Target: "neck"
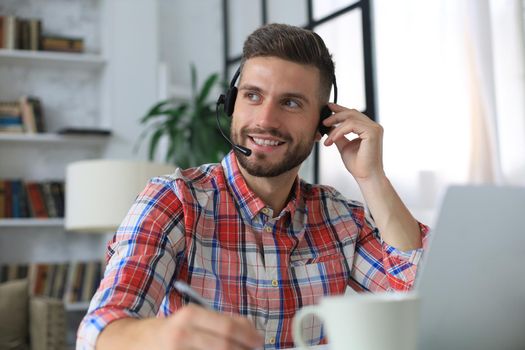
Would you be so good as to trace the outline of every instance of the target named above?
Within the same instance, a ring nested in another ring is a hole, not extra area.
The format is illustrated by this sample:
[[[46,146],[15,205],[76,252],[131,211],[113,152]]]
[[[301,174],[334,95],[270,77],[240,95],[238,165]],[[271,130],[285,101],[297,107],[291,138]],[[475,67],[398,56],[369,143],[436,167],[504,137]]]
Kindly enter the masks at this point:
[[[298,174],[299,167],[295,168],[276,177],[257,177],[250,175],[239,163],[238,166],[249,188],[256,193],[258,197],[262,199],[264,203],[270,207],[273,211],[274,217],[278,215],[286,205],[293,185]]]

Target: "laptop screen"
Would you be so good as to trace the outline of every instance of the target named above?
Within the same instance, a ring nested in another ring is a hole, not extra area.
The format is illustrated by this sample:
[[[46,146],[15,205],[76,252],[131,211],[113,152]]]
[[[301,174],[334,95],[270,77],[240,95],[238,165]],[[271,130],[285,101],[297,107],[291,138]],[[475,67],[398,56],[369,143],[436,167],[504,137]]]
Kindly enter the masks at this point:
[[[416,280],[416,289],[421,297],[420,348],[428,350],[437,349],[525,349],[525,187],[467,186],[457,186],[449,188],[442,202],[440,213],[426,254]]]

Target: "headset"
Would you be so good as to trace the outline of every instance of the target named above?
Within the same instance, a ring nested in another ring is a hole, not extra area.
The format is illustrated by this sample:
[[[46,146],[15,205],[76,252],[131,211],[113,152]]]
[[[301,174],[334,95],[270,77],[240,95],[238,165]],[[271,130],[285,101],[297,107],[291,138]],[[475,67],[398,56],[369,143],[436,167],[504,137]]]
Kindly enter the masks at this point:
[[[235,85],[239,77],[242,68],[239,67],[232,78],[228,89],[225,94],[221,94],[218,99],[216,105],[216,116],[217,126],[223,137],[231,144],[233,148],[237,150],[246,156],[250,156],[252,152],[251,150],[243,146],[234,143],[226,136],[221,127],[219,119],[219,107],[222,103],[224,112],[227,116],[232,117],[234,110],[235,102],[237,97],[238,91],[237,87]],[[322,107],[320,114],[320,120],[318,126],[318,130],[322,136],[326,134],[330,131],[330,127],[325,126],[322,122],[333,114],[329,107],[326,105]],[[333,95],[334,93],[333,103],[337,104],[337,95],[338,93],[335,75],[334,75],[332,83],[333,87]]]

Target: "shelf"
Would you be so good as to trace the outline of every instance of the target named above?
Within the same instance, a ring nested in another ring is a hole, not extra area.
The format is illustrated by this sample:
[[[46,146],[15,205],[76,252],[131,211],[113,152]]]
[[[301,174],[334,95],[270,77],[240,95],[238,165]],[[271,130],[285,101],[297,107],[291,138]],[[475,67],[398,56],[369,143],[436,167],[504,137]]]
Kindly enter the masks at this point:
[[[89,307],[89,302],[78,302],[74,303],[66,303],[64,304],[65,308],[65,310],[70,312],[73,311],[87,311]]]
[[[94,69],[102,69],[107,62],[102,56],[93,54],[77,53],[50,52],[42,51],[16,50],[0,49],[0,62],[8,64],[30,65],[35,64],[62,67],[68,67]]]
[[[73,144],[84,145],[99,146],[105,144],[110,137],[102,135],[64,135],[48,133],[26,134],[28,133],[14,134],[9,134],[0,134],[0,143],[24,143],[65,144]]]
[[[0,226],[5,228],[10,227],[64,227],[64,218],[51,218],[47,219],[31,218],[6,218],[4,219],[0,219]]]

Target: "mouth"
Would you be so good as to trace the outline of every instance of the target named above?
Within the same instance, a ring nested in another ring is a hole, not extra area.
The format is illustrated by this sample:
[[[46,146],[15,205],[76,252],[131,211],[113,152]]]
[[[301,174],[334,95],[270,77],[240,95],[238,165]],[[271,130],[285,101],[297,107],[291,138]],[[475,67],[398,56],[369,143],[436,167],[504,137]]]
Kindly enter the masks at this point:
[[[285,142],[279,140],[273,139],[263,138],[255,136],[248,136],[251,141],[257,145],[263,147],[276,147],[284,144]]]

